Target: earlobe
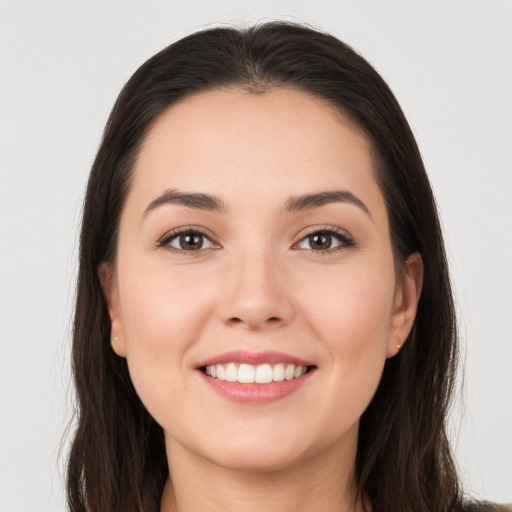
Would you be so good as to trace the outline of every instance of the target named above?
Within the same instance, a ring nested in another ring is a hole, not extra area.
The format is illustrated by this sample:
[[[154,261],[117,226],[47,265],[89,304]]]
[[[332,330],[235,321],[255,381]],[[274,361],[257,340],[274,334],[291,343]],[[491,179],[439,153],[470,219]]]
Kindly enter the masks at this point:
[[[404,275],[400,283],[398,283],[395,298],[395,302],[391,320],[387,352],[387,358],[394,357],[402,348],[412,328],[416,316],[417,308],[421,293],[423,282],[423,262],[419,253],[414,253],[408,257],[405,263]]]
[[[116,354],[122,357],[126,357],[126,350],[124,334],[120,314],[119,307],[118,292],[113,269],[109,264],[104,262],[98,266],[97,272],[101,287],[107,304],[111,325],[111,344],[112,348]]]

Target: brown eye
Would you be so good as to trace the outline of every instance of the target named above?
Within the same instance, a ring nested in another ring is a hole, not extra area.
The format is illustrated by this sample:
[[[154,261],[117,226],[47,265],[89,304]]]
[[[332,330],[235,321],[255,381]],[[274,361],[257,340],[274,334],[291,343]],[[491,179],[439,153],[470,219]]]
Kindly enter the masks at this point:
[[[186,250],[197,250],[202,248],[203,244],[203,236],[198,234],[192,233],[187,234],[179,235],[179,244],[181,249]]]
[[[325,250],[331,248],[332,244],[332,237],[330,234],[322,233],[316,233],[308,236],[308,240],[310,248],[314,250]]]
[[[169,237],[162,241],[161,245],[166,246],[179,251],[185,251],[192,252],[207,249],[215,248],[215,244],[205,235],[196,231],[186,231],[188,232],[177,233],[170,237]]]
[[[302,239],[296,246],[296,248],[317,252],[334,252],[334,250],[352,247],[354,243],[350,236],[344,232],[332,229],[324,229],[311,233]]]

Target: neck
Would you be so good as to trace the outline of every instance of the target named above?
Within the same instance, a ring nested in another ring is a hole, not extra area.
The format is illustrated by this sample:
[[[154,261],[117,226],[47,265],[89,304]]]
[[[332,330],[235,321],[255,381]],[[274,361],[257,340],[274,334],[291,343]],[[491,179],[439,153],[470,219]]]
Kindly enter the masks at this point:
[[[357,497],[354,475],[355,459],[355,443],[351,443],[354,448],[349,452],[331,447],[323,452],[284,469],[269,471],[250,471],[222,467],[189,452],[177,443],[167,442],[167,449],[170,472],[170,478],[166,484],[161,504],[161,512],[237,512],[241,510],[245,512],[259,512],[263,510],[270,512],[309,512],[313,510],[321,510],[325,512],[360,512],[364,509]]]

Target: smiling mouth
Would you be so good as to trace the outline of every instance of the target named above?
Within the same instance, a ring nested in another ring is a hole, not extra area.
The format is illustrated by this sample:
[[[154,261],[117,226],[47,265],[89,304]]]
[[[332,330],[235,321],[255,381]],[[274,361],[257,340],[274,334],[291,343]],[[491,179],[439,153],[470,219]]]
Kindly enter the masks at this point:
[[[291,381],[302,377],[306,374],[314,370],[317,366],[309,366],[281,363],[252,365],[244,363],[240,364],[232,362],[224,364],[207,365],[200,368],[203,373],[216,380],[243,384],[268,384],[275,382]]]

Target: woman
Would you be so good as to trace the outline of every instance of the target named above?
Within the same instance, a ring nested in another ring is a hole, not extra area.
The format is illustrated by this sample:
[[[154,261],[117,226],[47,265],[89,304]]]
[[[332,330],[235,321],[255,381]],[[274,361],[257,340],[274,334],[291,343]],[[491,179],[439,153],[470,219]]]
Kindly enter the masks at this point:
[[[71,510],[188,512],[199,510],[446,511],[474,510],[463,502],[444,424],[455,378],[457,350],[456,321],[442,238],[431,189],[414,139],[398,104],[384,81],[364,59],[334,37],[292,24],[270,23],[246,30],[214,29],[187,36],[150,59],[129,80],[116,102],[90,175],[83,216],[73,354],[78,401],[78,427],[68,462],[68,497]]]

